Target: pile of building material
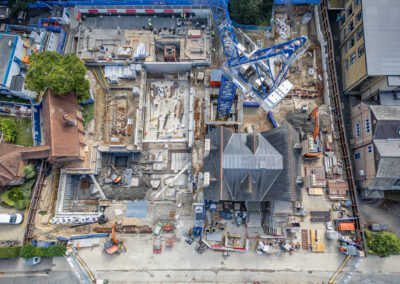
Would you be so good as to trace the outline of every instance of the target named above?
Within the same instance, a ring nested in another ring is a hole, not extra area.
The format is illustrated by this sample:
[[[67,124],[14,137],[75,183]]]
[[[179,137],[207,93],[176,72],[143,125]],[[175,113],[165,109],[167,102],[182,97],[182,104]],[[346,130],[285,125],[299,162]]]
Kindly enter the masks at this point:
[[[127,66],[105,66],[104,71],[104,75],[107,80],[112,84],[118,84],[119,79],[135,79],[136,77],[136,69],[137,69],[135,64],[131,64]]]
[[[332,200],[342,199],[346,199],[346,195],[349,188],[347,182],[343,180],[328,180],[328,190],[329,198]]]
[[[338,178],[342,177],[342,162],[337,160],[338,159],[334,156],[327,156],[325,157],[324,158],[324,164],[327,177],[332,178]]]
[[[137,59],[145,59],[148,55],[149,57],[149,53],[146,52],[146,47],[144,43],[141,43],[137,45],[134,52],[134,58]]]

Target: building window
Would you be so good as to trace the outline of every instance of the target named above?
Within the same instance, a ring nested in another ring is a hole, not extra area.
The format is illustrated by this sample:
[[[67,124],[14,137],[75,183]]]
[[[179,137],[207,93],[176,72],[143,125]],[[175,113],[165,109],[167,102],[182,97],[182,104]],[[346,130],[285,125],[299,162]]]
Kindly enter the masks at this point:
[[[348,33],[350,34],[354,29],[354,24],[353,20],[349,23],[348,28]]]
[[[372,153],[372,145],[371,145],[370,146],[369,145],[367,149],[368,153]]]
[[[353,12],[352,4],[350,4],[347,10],[347,17],[350,17]]]
[[[368,120],[367,118],[365,122],[366,126],[366,132],[369,133],[371,129],[370,128],[370,120],[368,117]]]
[[[356,33],[357,41],[361,39],[363,36],[363,27],[360,27],[357,31]]]
[[[355,24],[359,23],[361,21],[362,17],[362,11],[361,11],[358,13],[357,14],[355,18]]]
[[[349,49],[351,49],[355,44],[355,40],[353,35],[352,37],[349,41]]]
[[[343,41],[347,36],[347,31],[346,26],[343,30]]]
[[[400,127],[397,132],[398,132],[398,135],[400,135]]]
[[[348,59],[346,59],[345,64],[346,71],[348,68],[349,70],[349,63]]]
[[[354,64],[356,61],[356,53],[355,52],[351,54],[350,59],[350,65]]]
[[[346,18],[346,17],[345,13],[343,13],[340,18],[340,27],[341,27],[345,24]]]
[[[361,155],[360,153],[356,153],[354,156],[354,159],[360,159]]]
[[[400,179],[397,179],[393,186],[398,187],[400,187]]]
[[[356,125],[356,136],[359,137],[360,137],[361,133],[360,125],[358,122]]]
[[[359,5],[360,1],[361,0],[354,0],[354,6],[355,8]]]
[[[349,52],[348,51],[348,43],[346,40],[345,47],[345,53]]]
[[[364,44],[362,45],[358,48],[358,56],[359,58],[364,54],[365,50]]]

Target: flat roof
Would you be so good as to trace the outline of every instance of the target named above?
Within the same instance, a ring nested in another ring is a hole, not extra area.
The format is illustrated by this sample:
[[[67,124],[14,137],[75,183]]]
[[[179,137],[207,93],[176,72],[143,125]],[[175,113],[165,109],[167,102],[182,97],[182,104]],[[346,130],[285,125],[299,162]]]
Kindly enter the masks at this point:
[[[5,78],[7,74],[8,67],[10,59],[13,53],[13,49],[15,38],[18,36],[14,35],[4,34],[0,34],[0,84],[3,84]],[[11,41],[11,44],[8,43]]]
[[[392,75],[400,75],[400,22],[399,18],[400,12],[400,0],[382,0],[378,1],[374,0],[363,0],[362,2],[364,31],[365,39],[365,49],[367,70],[367,74],[371,76]]]

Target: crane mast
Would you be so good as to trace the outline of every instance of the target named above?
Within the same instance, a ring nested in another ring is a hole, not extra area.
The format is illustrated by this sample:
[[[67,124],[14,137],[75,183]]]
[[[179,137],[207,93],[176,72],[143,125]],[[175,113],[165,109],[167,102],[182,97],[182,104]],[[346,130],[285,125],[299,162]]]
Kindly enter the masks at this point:
[[[290,67],[297,58],[308,49],[307,37],[299,37],[284,43],[262,49],[252,42],[250,38],[239,30],[243,37],[253,45],[253,50],[248,51],[245,46],[238,41],[234,29],[225,0],[209,0],[209,4],[220,38],[227,60],[221,68],[223,74],[219,93],[217,109],[217,120],[227,120],[229,116],[230,110],[238,87],[243,93],[248,95],[262,106],[266,111],[270,111],[276,107],[284,98],[293,86],[289,81],[284,79]],[[276,61],[281,67],[278,72],[274,69]]]

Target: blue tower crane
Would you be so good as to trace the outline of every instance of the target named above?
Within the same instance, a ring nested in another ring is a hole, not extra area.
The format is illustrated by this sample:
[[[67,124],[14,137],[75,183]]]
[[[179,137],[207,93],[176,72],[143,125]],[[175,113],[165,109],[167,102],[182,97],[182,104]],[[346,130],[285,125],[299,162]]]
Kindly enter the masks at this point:
[[[208,0],[227,60],[221,68],[223,74],[218,98],[217,115],[217,120],[227,120],[238,86],[242,92],[249,95],[263,107],[267,111],[272,110],[287,94],[293,85],[287,80],[283,81],[293,62],[303,53],[307,50],[308,46],[306,37],[299,37],[284,43],[261,49],[254,44],[251,39],[239,30],[239,31],[254,47],[252,51],[247,51],[246,47],[237,40],[227,6],[225,0]],[[275,72],[273,66],[277,63],[280,67],[279,72]]]

